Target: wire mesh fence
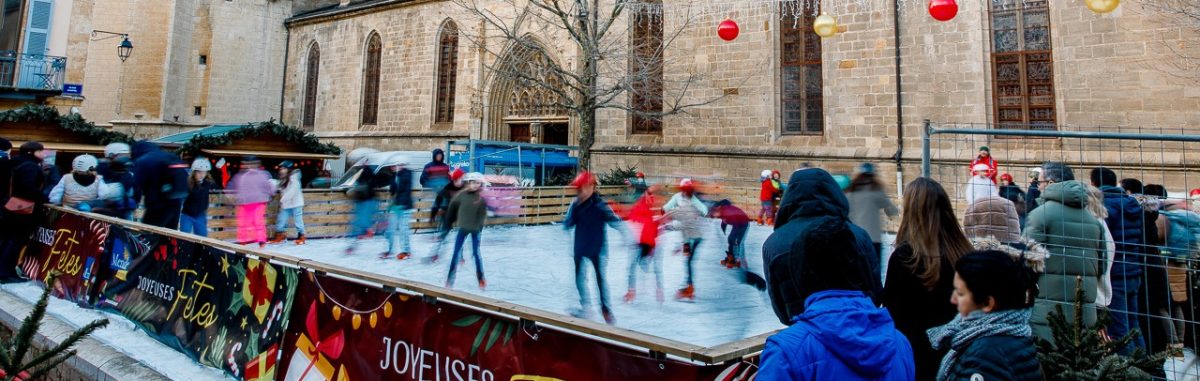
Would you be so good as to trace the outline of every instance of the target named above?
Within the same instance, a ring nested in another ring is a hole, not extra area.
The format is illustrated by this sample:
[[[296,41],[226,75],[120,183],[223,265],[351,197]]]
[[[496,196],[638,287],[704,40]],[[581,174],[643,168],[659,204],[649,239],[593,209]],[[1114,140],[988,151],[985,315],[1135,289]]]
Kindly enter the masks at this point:
[[[1200,376],[1194,353],[1200,342],[1200,294],[1200,263],[1197,259],[1200,228],[1200,200],[1188,197],[1200,184],[1200,175],[1192,170],[1200,167],[1200,135],[1191,135],[1180,129],[1059,126],[1056,130],[999,128],[986,124],[947,124],[926,122],[923,146],[922,174],[939,182],[949,194],[969,236],[992,236],[1002,241],[1012,241],[1011,229],[979,214],[992,212],[981,199],[997,197],[1011,201],[1018,216],[1021,240],[1039,243],[1050,255],[1039,285],[1039,298],[1034,310],[1034,329],[1039,337],[1050,337],[1044,316],[1058,304],[1071,315],[1077,280],[1083,280],[1084,318],[1090,323],[1098,314],[1110,317],[1104,333],[1115,338],[1131,332],[1138,334],[1128,349],[1141,348],[1151,352],[1182,348],[1181,356],[1168,358],[1159,377],[1170,379],[1193,379]]]

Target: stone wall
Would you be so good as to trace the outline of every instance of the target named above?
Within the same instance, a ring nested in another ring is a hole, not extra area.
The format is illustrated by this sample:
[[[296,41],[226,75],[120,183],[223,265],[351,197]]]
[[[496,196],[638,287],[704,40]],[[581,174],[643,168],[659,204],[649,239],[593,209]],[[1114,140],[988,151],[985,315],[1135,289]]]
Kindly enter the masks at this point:
[[[83,117],[104,124],[118,120],[177,123],[240,123],[278,118],[283,76],[286,32],[282,21],[291,15],[291,2],[268,0],[208,0],[188,1],[166,0],[78,0],[73,3],[72,30],[67,49],[68,59],[66,82],[84,84],[84,99],[80,107]],[[93,29],[128,34],[135,48],[126,62],[119,61],[116,48],[122,39],[105,35],[89,36]],[[198,58],[202,54],[207,56],[207,65],[201,65]],[[196,106],[201,107],[201,115],[193,115]]]
[[[665,120],[662,135],[632,135],[625,111],[610,110],[599,113],[596,168],[632,163],[665,173],[754,180],[761,168],[794,168],[800,162],[820,162],[837,171],[863,162],[890,163],[898,147],[893,11],[888,7],[863,8],[846,3],[831,9],[845,31],[822,41],[825,131],[823,136],[782,135],[780,129],[779,27],[778,15],[752,1],[732,7],[729,15],[741,25],[742,34],[732,42],[722,41],[713,33],[719,17],[708,15],[688,20],[684,1],[667,0],[665,32],[683,31],[666,51],[667,94],[679,90],[669,84],[693,72],[701,76],[681,98],[684,102],[709,103]],[[283,119],[294,124],[300,117],[307,47],[315,41],[321,43],[322,55],[317,130],[352,134],[358,131],[415,135],[445,133],[482,137],[487,121],[471,98],[485,99],[490,85],[487,68],[496,56],[470,52],[467,42],[460,42],[455,122],[449,130],[430,125],[437,27],[449,16],[467,31],[474,24],[452,2],[432,1],[382,7],[375,11],[311,19],[290,26],[291,42]],[[1071,126],[1169,129],[1190,134],[1200,128],[1200,93],[1194,81],[1172,71],[1178,52],[1200,47],[1200,28],[1129,3],[1108,15],[1096,15],[1074,0],[1049,0],[1058,124]],[[922,121],[974,123],[985,127],[993,121],[990,16],[985,6],[964,6],[952,22],[931,21],[922,4],[912,3],[899,16],[905,168],[915,168],[920,158]],[[371,30],[381,31],[385,49],[379,125],[359,126],[362,45]],[[574,52],[559,52],[556,59],[571,68]],[[413,146],[398,139],[386,143],[407,149]],[[556,36],[541,36],[536,28],[533,37],[555,42]],[[1074,148],[1062,145],[1055,155]],[[905,170],[905,180],[919,173]],[[498,41],[491,35],[487,50]]]

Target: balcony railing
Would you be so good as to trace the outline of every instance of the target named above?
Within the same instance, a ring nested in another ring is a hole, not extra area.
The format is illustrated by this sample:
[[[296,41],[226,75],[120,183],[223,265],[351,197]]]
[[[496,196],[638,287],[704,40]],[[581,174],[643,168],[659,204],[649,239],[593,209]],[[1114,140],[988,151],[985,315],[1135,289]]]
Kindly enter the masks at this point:
[[[0,51],[0,91],[7,90],[19,90],[42,92],[61,93],[63,88],[64,75],[66,67],[66,57],[18,53],[14,51]]]

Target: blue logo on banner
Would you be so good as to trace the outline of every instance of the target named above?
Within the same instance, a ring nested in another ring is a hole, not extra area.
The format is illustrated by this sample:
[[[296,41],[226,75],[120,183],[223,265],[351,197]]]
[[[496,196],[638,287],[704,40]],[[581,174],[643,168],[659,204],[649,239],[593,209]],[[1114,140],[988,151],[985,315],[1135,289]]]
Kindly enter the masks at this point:
[[[68,84],[63,84],[63,93],[70,95],[82,95],[83,84]]]

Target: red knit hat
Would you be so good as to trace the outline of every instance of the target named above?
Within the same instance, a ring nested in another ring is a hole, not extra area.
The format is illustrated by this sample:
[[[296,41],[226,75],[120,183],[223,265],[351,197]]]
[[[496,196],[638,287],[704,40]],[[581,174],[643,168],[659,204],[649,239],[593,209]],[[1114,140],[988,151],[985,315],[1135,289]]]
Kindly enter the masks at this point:
[[[457,181],[464,176],[465,172],[460,168],[456,168],[452,173],[451,171],[450,177],[451,181]]]
[[[572,182],[571,186],[578,189],[588,185],[595,185],[595,178],[593,174],[589,171],[581,171],[575,178]]]
[[[1195,188],[1197,189],[1192,189],[1189,193],[1189,197],[1195,197],[1200,196],[1200,188]]]
[[[1000,175],[1000,179],[1003,181],[1011,181],[1013,180],[1012,176],[1008,173],[1004,173]]]

